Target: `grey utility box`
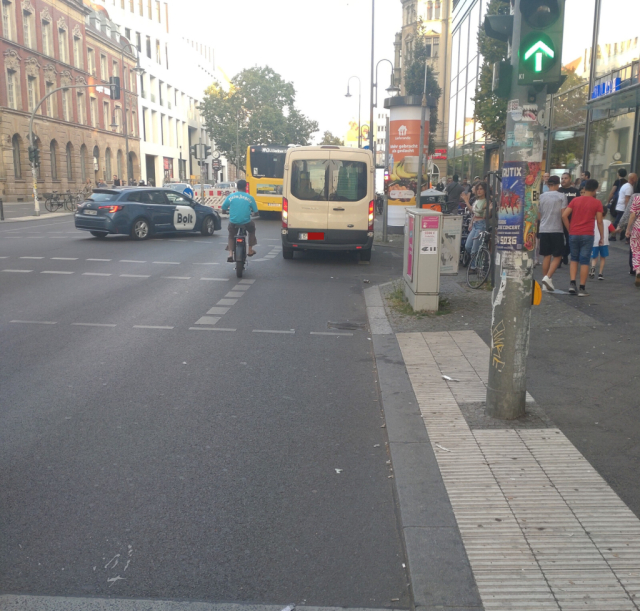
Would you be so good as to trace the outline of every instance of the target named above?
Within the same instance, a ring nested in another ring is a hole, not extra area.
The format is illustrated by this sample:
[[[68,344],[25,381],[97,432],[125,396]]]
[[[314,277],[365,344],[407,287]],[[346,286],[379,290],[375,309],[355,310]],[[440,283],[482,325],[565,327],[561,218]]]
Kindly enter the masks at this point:
[[[440,254],[441,262],[441,267],[440,271],[441,275],[457,275],[459,270],[462,227],[463,217],[460,215],[445,215],[443,218],[441,236],[441,250]]]
[[[438,311],[439,302],[440,266],[441,260],[440,256],[443,222],[444,217],[441,212],[427,209],[406,208],[403,275],[405,295],[414,310]]]

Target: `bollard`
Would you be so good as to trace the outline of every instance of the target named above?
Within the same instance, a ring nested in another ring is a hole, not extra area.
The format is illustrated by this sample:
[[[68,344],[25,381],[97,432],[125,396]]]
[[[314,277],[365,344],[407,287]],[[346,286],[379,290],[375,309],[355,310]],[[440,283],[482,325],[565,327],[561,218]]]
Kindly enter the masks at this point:
[[[3,202],[2,198],[0,198],[0,221],[4,221],[4,213]]]

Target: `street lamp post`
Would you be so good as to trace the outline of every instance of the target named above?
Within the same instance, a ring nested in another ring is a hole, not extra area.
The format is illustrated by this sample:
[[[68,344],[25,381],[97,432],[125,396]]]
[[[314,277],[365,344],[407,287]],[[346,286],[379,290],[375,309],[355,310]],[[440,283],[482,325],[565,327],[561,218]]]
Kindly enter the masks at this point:
[[[136,49],[137,53],[137,60],[136,67],[132,69],[138,74],[142,75],[144,71],[140,64],[140,53],[138,49],[130,43],[128,43],[121,48],[122,72],[122,78],[124,87],[122,87],[123,95],[123,108],[124,114],[123,118],[125,142],[126,156],[127,185],[131,184],[130,162],[129,153],[129,141],[127,119],[127,94],[129,92],[126,86],[125,71],[125,62],[124,64],[125,52],[128,49]]]
[[[390,60],[386,59],[382,59],[377,62],[375,69],[375,81],[373,87],[375,90],[375,95],[372,99],[373,108],[378,108],[378,68],[381,62],[388,62],[391,66],[391,78],[389,87],[385,90],[390,94],[396,94],[400,92],[400,88],[395,85],[394,76],[394,68],[393,64]],[[376,151],[372,150],[374,154],[374,161],[377,165],[376,156]],[[370,130],[373,130],[373,125],[370,125]]]
[[[372,153],[374,153],[374,133],[373,124],[374,120],[373,99],[374,77],[374,60],[375,25],[375,0],[372,0],[372,25],[371,48],[371,71],[370,110],[369,137],[369,147]]]
[[[358,148],[361,148],[361,82],[359,76],[351,76],[348,80],[348,89],[345,97],[349,98],[353,96],[350,93],[350,81],[354,78],[358,80],[359,85],[359,89],[358,120]]]

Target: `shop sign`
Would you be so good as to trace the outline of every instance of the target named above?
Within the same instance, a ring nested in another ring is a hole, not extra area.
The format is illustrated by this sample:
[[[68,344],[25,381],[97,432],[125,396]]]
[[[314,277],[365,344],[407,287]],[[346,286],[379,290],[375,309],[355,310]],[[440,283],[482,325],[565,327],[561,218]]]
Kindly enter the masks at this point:
[[[618,78],[606,81],[601,82],[595,85],[592,94],[591,98],[595,99],[600,97],[620,90],[621,86],[621,79],[619,76]]]
[[[435,160],[447,160],[447,149],[435,149],[435,150],[434,154],[430,156],[430,159]]]

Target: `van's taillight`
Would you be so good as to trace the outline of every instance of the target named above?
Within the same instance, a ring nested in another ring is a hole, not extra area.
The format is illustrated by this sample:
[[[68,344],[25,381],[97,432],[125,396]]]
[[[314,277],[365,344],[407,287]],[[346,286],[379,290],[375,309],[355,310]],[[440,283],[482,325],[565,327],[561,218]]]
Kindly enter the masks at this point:
[[[368,228],[369,232],[374,230],[374,207],[375,205],[373,200],[372,200],[369,205]]]
[[[121,205],[106,205],[104,206],[99,206],[100,211],[101,210],[105,210],[109,213],[115,213],[115,212],[123,210],[125,208]]]
[[[288,202],[287,198],[283,198],[282,209],[282,227],[284,228],[288,228]]]

